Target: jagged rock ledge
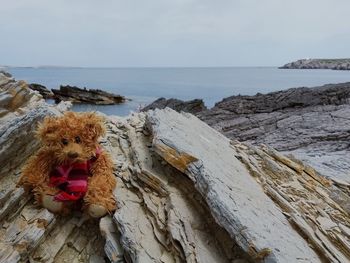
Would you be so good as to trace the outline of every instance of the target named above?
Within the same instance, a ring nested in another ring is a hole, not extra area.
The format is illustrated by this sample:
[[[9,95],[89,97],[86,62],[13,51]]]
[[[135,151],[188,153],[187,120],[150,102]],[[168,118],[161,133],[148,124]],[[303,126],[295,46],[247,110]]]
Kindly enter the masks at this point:
[[[45,99],[54,99],[54,95],[53,92],[48,89],[43,85],[35,83],[32,83],[27,86],[30,88],[30,89],[38,91],[43,97]]]
[[[198,113],[202,111],[207,110],[207,108],[204,104],[203,100],[201,99],[196,99],[188,101],[184,101],[177,99],[171,99],[159,98],[153,102],[142,109],[142,111],[145,111],[157,109],[163,109],[167,107],[168,107],[177,111],[183,111],[188,112],[194,114]]]
[[[0,262],[104,262],[231,262],[348,262],[350,258],[349,184],[323,178],[312,168],[297,160],[289,158],[266,146],[253,146],[228,139],[192,115],[185,113],[179,114],[169,108],[130,115],[125,118],[112,116],[106,117],[107,135],[101,142],[112,155],[115,163],[115,173],[118,183],[115,193],[119,207],[114,215],[107,216],[99,221],[87,221],[79,214],[66,217],[59,217],[33,205],[31,197],[24,194],[22,189],[15,188],[21,166],[27,157],[37,146],[33,131],[38,121],[47,114],[60,115],[60,109],[46,104],[36,93],[29,90],[25,83],[0,76],[1,97],[6,98],[7,104],[2,104],[8,111],[0,120],[1,139],[0,150],[18,148],[12,151],[3,150],[0,155],[11,163],[0,175]],[[28,142],[20,146],[16,145],[23,139]],[[18,105],[19,94],[25,94]]]
[[[61,85],[59,89],[52,89],[53,95],[54,93],[54,98],[56,102],[64,101],[68,100],[74,103],[85,103],[101,105],[106,105],[119,104],[125,102],[125,97],[97,89],[93,89],[79,88],[74,86],[66,85],[67,86]]]
[[[349,172],[350,168],[350,150],[349,146],[350,136],[350,83],[340,83],[311,88],[302,87],[264,94],[259,94],[252,96],[232,96],[224,99],[220,102],[216,103],[214,107],[210,109],[194,113],[199,118],[229,138],[238,140],[256,145],[266,144],[286,154],[291,154],[317,169],[323,176],[350,182]],[[186,107],[174,107],[170,104],[162,103],[178,111],[187,111]],[[153,108],[160,106],[155,103],[151,103]],[[177,105],[186,105],[185,101]]]
[[[233,96],[223,100],[207,111],[202,112],[196,115],[211,126],[230,138],[251,143],[257,145],[266,144],[286,154],[292,154],[315,168],[324,176],[335,178],[349,182],[350,158],[350,151],[349,147],[350,135],[350,83],[340,83],[311,88],[296,88],[265,94],[258,94],[254,96]]]
[[[350,59],[301,59],[290,63],[288,63],[278,68],[283,69],[323,69],[344,70],[350,70]]]

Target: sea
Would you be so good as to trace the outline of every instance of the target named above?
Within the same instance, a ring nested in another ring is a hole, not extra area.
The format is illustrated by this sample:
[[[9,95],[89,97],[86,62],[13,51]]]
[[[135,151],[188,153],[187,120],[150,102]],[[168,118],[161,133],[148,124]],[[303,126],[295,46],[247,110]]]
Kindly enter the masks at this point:
[[[130,99],[125,103],[117,105],[109,105],[99,106],[87,104],[77,104],[72,107],[74,111],[100,111],[110,115],[126,116],[132,112],[136,112],[158,98],[176,98],[182,100],[203,99],[208,109],[226,97],[234,95],[254,95],[258,93],[266,93],[296,87],[310,87],[333,83],[350,82],[350,71],[293,69],[279,69],[275,67],[209,67],[179,68],[80,68],[46,67],[33,68],[29,67],[13,67],[5,69],[18,80],[24,80],[28,82],[41,84],[50,89],[57,89],[61,85],[69,85],[103,90],[122,95]]]

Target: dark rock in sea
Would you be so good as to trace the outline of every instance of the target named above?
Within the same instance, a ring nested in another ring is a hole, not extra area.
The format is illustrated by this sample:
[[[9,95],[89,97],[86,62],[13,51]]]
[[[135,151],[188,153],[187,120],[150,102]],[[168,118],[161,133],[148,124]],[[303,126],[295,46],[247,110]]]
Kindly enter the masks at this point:
[[[302,59],[283,65],[285,66],[279,67],[282,69],[323,69],[344,70],[350,70],[350,59]]]
[[[324,175],[349,181],[350,158],[350,82],[340,84],[331,84],[313,88],[296,88],[265,94],[258,94],[254,96],[234,96],[224,99],[212,108],[196,114],[203,121],[230,138],[248,142],[256,145],[265,144],[285,153],[291,153],[314,167]]]
[[[188,101],[184,101],[176,99],[171,99],[159,98],[141,110],[145,111],[157,109],[163,109],[167,107],[173,109],[178,112],[185,111],[183,112],[188,112],[194,114],[195,114],[207,109],[205,105],[204,104],[203,100],[199,99],[196,99]]]
[[[125,102],[125,97],[107,92],[97,89],[89,89],[83,88],[83,89],[73,86],[66,85],[66,86],[61,85],[59,90],[55,89],[52,89],[54,96],[56,102],[68,100],[74,103],[87,103],[101,105],[108,105],[117,104]]]
[[[48,89],[44,86],[40,84],[34,83],[30,83],[32,84],[28,84],[28,87],[33,90],[37,91],[42,95],[44,99],[52,99],[54,96],[54,94]]]

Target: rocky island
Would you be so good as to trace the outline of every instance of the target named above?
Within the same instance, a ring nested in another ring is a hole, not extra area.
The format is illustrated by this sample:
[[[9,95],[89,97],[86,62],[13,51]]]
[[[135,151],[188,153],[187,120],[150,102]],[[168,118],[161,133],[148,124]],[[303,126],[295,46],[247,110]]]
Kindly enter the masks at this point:
[[[71,106],[65,101],[55,106],[46,104],[42,96],[28,88],[27,84],[0,73],[0,238],[0,262],[35,262],[189,262],[207,263],[218,262],[349,262],[350,258],[350,183],[321,176],[318,170],[295,158],[284,155],[267,145],[254,145],[228,138],[190,113],[179,113],[169,108],[152,110],[133,114],[127,117],[105,116],[107,135],[100,141],[111,154],[115,164],[115,175],[118,182],[115,194],[118,204],[117,212],[98,220],[87,220],[80,213],[62,218],[34,205],[32,198],[24,193],[23,189],[15,187],[23,162],[39,147],[34,132],[38,123],[47,115],[59,115]],[[249,121],[253,114],[267,114],[288,109],[288,105],[297,108],[302,106],[287,102],[272,106],[256,106],[258,100],[245,98],[250,108],[246,113],[248,119],[243,127],[267,119],[267,115],[259,115],[255,120]],[[217,116],[228,117],[243,111],[242,107],[235,112],[235,107],[224,106],[227,100],[215,106]],[[230,124],[233,128],[245,121],[236,117]],[[342,106],[343,100],[338,100],[334,103],[325,105],[333,108]],[[323,101],[310,105],[314,107],[322,107]],[[285,96],[279,94],[278,98],[283,101]]]
[[[111,93],[98,89],[94,89],[80,88],[75,86],[65,85],[61,85],[59,89],[54,89],[50,90],[42,84],[32,83],[27,86],[32,90],[37,91],[45,99],[54,99],[56,103],[63,101],[69,101],[73,103],[85,103],[99,105],[111,105],[123,103],[127,100],[124,96],[119,95]],[[4,71],[0,71],[1,74],[5,75],[10,78],[12,77],[10,74]]]
[[[59,89],[52,89],[53,95],[54,93],[54,98],[56,102],[64,101],[68,100],[74,103],[86,103],[100,105],[110,105],[117,104],[125,102],[125,97],[97,89],[93,89],[79,88],[74,86],[66,85],[61,85]]]
[[[344,70],[350,70],[350,59],[301,59],[294,62],[288,63],[283,66],[279,67],[281,69],[323,69]]]
[[[55,97],[55,96],[52,91],[51,91],[43,85],[35,83],[32,83],[28,85],[29,88],[33,90],[37,91],[42,95],[44,99],[54,99]]]

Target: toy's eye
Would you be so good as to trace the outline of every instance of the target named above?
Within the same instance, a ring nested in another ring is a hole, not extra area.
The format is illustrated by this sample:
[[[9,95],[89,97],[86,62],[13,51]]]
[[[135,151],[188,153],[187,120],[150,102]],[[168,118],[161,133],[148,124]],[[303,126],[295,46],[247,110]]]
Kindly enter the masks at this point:
[[[63,145],[67,145],[68,144],[68,140],[64,138],[61,140],[61,141]]]
[[[81,141],[80,137],[78,136],[75,137],[75,142],[79,144]]]

